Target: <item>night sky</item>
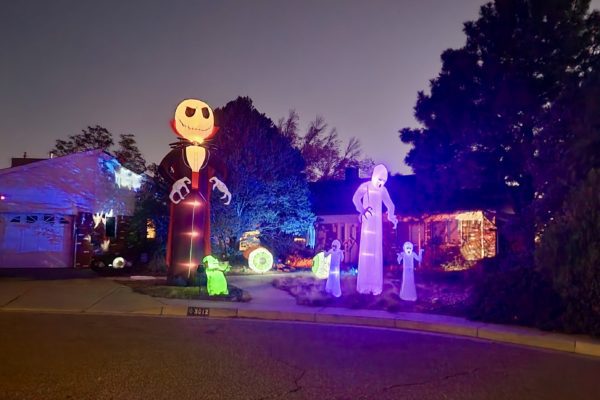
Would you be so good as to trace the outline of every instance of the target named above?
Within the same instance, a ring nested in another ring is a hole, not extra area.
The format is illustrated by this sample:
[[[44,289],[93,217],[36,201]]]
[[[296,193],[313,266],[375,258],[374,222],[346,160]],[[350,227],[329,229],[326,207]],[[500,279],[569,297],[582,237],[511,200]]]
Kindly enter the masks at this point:
[[[427,90],[429,80],[437,76],[441,66],[440,55],[444,49],[461,47],[465,41],[461,23],[477,18],[479,8],[486,0],[408,0],[232,1],[21,0],[0,2],[0,168],[9,167],[10,157],[21,157],[25,150],[30,157],[46,157],[55,140],[78,132],[87,126],[99,124],[110,130],[117,140],[119,133],[134,133],[142,152],[149,162],[159,162],[174,138],[168,125],[176,105],[182,98],[197,97],[217,108],[241,95],[251,97],[257,109],[276,122],[293,108],[299,112],[303,129],[318,114],[337,129],[344,142],[353,135],[360,138],[365,155],[388,165],[392,172],[409,173],[403,161],[407,148],[398,138],[398,129],[417,125],[412,113],[418,90]],[[600,0],[592,0],[592,6],[600,9]]]

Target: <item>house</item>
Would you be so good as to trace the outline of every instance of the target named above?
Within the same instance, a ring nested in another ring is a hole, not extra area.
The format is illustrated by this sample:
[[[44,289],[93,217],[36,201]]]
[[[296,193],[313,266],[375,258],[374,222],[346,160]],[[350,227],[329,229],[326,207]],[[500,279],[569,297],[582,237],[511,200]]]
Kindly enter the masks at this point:
[[[467,194],[450,206],[425,208],[425,203],[417,191],[417,183],[415,175],[394,175],[389,177],[386,186],[396,208],[395,213],[399,221],[395,231],[384,213],[383,237],[384,265],[396,264],[396,253],[401,252],[403,243],[407,241],[413,242],[417,248],[425,248],[427,256],[424,260],[424,265],[441,266],[446,269],[459,269],[468,266],[469,262],[496,255],[498,246],[497,241],[496,215],[499,203],[496,199],[488,199]],[[318,218],[316,228],[316,251],[327,249],[335,238],[342,242],[345,262],[351,265],[357,265],[360,236],[360,227],[357,212],[352,202],[353,195],[359,185],[368,178],[360,179],[356,169],[347,169],[345,180],[333,180],[310,183],[313,209]]]
[[[0,268],[21,267],[78,268],[90,266],[94,252],[104,252],[118,254],[124,250],[125,234],[129,217],[133,214],[135,203],[135,192],[141,187],[142,177],[125,168],[111,155],[101,150],[92,150],[59,157],[39,160],[19,159],[18,166],[0,170]]]

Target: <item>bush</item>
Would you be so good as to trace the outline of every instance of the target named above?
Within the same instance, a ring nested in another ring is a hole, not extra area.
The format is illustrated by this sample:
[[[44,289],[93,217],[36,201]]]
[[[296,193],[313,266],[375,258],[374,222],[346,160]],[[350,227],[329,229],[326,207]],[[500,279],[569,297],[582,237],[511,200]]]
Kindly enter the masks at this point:
[[[266,247],[274,256],[276,264],[278,259],[284,262],[289,255],[296,255],[303,256],[306,254],[311,254],[312,250],[307,251],[304,244],[295,243],[293,235],[278,233],[279,234],[261,235],[261,246]]]
[[[564,306],[564,313],[563,317],[564,329],[570,332],[579,332],[600,335],[600,170],[592,170],[585,181],[569,195],[561,214],[546,229],[536,253],[536,264],[539,270],[552,281],[555,289],[561,296]]]
[[[559,297],[546,277],[531,266],[524,263],[523,260],[506,258],[502,260],[497,258],[484,260],[481,264],[476,267],[478,272],[474,277],[474,286],[467,311],[469,318],[489,322],[534,326],[544,329],[555,329],[560,327],[561,302]]]

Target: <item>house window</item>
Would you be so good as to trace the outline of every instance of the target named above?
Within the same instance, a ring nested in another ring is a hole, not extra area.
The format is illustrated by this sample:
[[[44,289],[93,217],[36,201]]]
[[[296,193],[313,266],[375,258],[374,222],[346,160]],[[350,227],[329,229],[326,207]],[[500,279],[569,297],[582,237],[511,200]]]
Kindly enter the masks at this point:
[[[431,238],[432,242],[438,244],[444,244],[447,240],[447,230],[446,221],[435,221],[431,223],[430,227],[431,233]]]
[[[460,244],[460,239],[459,224],[456,219],[443,219],[445,220],[431,222],[431,236],[432,240],[436,243],[443,244],[452,244],[456,245]]]
[[[300,244],[301,245],[306,245],[306,239],[301,237],[294,237],[293,241],[296,243]]]
[[[459,230],[459,221],[455,219],[449,219],[446,221],[447,227],[446,225],[447,238],[447,242],[451,244],[458,245],[461,243],[460,231]]]
[[[106,237],[110,238],[114,238],[117,236],[116,223],[116,217],[106,217],[106,221],[105,226]]]
[[[147,219],[146,226],[146,238],[149,239],[155,239],[156,237],[156,227],[152,219]]]
[[[50,224],[54,224],[55,220],[55,219],[54,215],[48,214],[44,214],[43,218],[44,222]]]
[[[16,217],[12,217],[10,220],[11,223],[20,223],[21,221],[21,216],[14,216]]]
[[[33,223],[37,222],[38,218],[38,216],[34,215],[27,215],[26,218],[26,223],[32,224]]]

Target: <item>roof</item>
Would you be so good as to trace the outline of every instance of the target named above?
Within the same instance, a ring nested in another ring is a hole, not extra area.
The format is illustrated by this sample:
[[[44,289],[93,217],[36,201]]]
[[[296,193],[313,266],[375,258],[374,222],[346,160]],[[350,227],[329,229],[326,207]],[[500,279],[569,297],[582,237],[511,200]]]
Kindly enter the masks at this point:
[[[39,161],[11,168],[0,169],[0,193],[5,199],[0,201],[0,212],[62,213],[73,215],[79,212],[98,212],[112,210],[119,215],[132,215],[135,202],[135,194],[133,190],[141,181],[141,176],[126,169],[111,155],[101,150],[92,150]]]
[[[460,195],[448,200],[443,204],[438,204],[435,200],[435,195],[426,198],[418,186],[417,176],[413,175],[390,175],[386,187],[395,206],[397,215],[414,216],[437,213],[478,210],[498,210],[506,204],[506,199],[488,198],[485,193],[471,191],[463,191]],[[316,215],[338,215],[357,214],[351,198],[360,184],[368,180],[353,178],[344,180],[331,180],[315,182],[309,184],[313,209]]]

